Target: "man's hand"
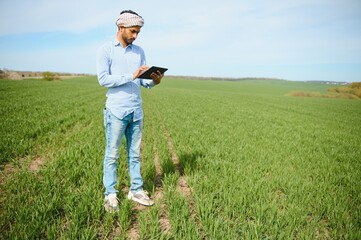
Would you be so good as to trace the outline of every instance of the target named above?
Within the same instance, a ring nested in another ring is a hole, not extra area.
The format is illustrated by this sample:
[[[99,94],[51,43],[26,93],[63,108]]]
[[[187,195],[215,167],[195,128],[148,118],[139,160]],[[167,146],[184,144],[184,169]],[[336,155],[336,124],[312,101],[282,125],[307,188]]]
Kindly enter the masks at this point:
[[[154,72],[150,75],[154,83],[155,85],[156,83],[156,85],[160,83],[162,78],[163,78],[164,75],[160,73],[162,72],[158,71],[156,72]]]
[[[142,66],[133,73],[133,79],[136,79],[140,74],[148,69],[149,69],[149,67],[145,65]]]

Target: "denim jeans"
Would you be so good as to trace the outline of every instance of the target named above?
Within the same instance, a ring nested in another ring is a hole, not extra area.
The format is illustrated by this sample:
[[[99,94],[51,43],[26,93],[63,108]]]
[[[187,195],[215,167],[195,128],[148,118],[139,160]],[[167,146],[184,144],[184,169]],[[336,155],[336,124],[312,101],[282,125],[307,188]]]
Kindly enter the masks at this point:
[[[133,121],[133,112],[122,119],[119,119],[112,114],[109,109],[104,109],[104,121],[106,137],[106,145],[104,161],[104,166],[103,183],[105,187],[105,195],[118,192],[115,188],[117,181],[117,164],[119,157],[119,151],[123,136],[126,136],[126,143],[128,170],[131,182],[130,189],[133,193],[142,190],[143,182],[140,171],[140,147],[142,136],[143,120]]]

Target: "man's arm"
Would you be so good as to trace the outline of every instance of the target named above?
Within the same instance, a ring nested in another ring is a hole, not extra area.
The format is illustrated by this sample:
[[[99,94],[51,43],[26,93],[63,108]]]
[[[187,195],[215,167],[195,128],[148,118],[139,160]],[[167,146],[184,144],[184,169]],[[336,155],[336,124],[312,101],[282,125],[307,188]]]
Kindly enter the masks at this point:
[[[140,84],[144,87],[149,89],[155,86],[154,82],[151,80],[144,79],[140,79]]]
[[[111,75],[110,72],[110,66],[111,60],[109,56],[109,48],[108,50],[106,46],[103,46],[103,47],[99,49],[97,59],[97,71],[98,81],[101,86],[108,87],[116,87],[126,83],[134,80],[133,75],[134,74],[115,75]]]

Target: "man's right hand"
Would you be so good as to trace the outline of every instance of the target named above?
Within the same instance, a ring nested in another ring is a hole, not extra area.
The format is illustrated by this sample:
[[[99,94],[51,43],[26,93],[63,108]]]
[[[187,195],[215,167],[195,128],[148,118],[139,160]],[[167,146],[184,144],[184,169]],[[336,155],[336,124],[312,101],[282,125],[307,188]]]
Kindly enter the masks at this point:
[[[145,65],[142,66],[133,73],[133,79],[139,78],[138,77],[139,75],[148,69],[149,69],[149,67]]]

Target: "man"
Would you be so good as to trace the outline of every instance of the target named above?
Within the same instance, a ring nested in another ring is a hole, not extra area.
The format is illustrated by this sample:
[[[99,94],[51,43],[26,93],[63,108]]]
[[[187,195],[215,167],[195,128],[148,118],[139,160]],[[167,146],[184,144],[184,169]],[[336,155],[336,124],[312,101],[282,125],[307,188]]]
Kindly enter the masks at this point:
[[[143,205],[149,206],[154,204],[154,201],[148,197],[147,193],[143,189],[143,182],[140,171],[140,147],[142,135],[143,121],[143,113],[140,86],[147,88],[151,88],[160,83],[163,76],[160,72],[152,73],[152,80],[139,79],[138,76],[148,68],[145,64],[145,55],[142,48],[133,44],[144,24],[143,18],[131,10],[121,11],[119,18],[115,21],[118,28],[116,39],[103,45],[99,50],[97,58],[97,72],[98,80],[100,85],[108,88],[106,105],[104,111],[104,121],[106,137],[106,145],[104,163],[103,183],[105,187],[105,210],[109,212],[114,212],[118,210],[118,202],[116,186],[117,182],[116,169],[117,171],[117,161],[119,157],[119,149],[124,135],[126,139],[126,145],[128,166],[128,170],[130,177],[130,189],[128,194],[128,198]]]

